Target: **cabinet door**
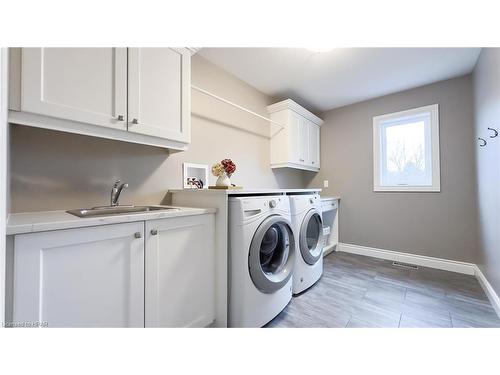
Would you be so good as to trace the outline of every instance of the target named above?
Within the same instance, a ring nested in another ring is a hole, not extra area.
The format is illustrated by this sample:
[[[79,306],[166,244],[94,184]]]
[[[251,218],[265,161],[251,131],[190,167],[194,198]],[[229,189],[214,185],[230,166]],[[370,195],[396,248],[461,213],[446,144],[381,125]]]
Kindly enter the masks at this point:
[[[126,48],[22,48],[22,99],[21,110],[27,112],[90,124],[126,130],[127,70]]]
[[[309,165],[309,135],[310,137],[309,130],[309,121],[304,118],[300,118],[300,130],[299,153],[299,160],[300,164]]]
[[[158,48],[128,48],[129,63],[128,80],[128,131],[188,143],[190,138],[190,52],[184,49]]]
[[[214,240],[214,216],[206,215],[172,218],[146,222],[146,236],[145,319],[146,327],[204,327],[213,322],[215,317],[215,263]]]
[[[289,150],[289,154],[287,162],[301,164],[301,159],[304,159],[303,151],[303,147],[301,146],[303,134],[302,133],[302,117],[292,112],[289,115]]]
[[[309,135],[308,139],[309,143],[309,156],[308,161],[312,167],[320,168],[320,127],[312,122],[309,122]]]
[[[13,318],[14,322],[45,322],[50,327],[144,327],[144,222],[122,224],[19,235],[14,238],[14,295]]]

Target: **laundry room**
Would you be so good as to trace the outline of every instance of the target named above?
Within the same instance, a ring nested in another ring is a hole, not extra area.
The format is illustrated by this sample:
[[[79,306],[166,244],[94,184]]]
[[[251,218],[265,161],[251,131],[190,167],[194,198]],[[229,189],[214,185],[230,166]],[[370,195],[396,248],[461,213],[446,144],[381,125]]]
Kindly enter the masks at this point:
[[[0,206],[0,320],[8,335],[19,341],[20,332],[102,332],[113,335],[169,335],[183,342],[190,335],[218,335],[224,341],[233,334],[246,343],[246,334],[277,339],[322,336],[325,353],[333,337],[346,337],[346,346],[357,334],[366,339],[396,336],[411,341],[412,335],[425,334],[427,342],[441,335],[496,334],[500,325],[500,218],[500,136],[500,48],[480,32],[476,39],[413,39],[398,42],[392,29],[379,37],[387,43],[370,44],[366,39],[371,27],[361,28],[359,40],[349,41],[315,33],[300,40],[300,34],[281,41],[268,30],[267,38],[227,40],[210,34],[222,25],[189,31],[209,39],[187,38],[188,30],[170,37],[150,31],[101,40],[105,32],[77,40],[40,34],[40,39],[5,39],[0,46],[0,139],[1,143]],[[164,20],[151,13],[144,20]]]

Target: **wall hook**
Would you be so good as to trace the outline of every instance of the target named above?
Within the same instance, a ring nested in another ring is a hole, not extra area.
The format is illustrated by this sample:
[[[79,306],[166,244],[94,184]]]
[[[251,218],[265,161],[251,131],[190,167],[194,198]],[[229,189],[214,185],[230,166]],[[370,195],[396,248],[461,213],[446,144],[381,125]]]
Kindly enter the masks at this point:
[[[481,142],[483,142],[478,145],[481,147],[482,147],[486,146],[487,143],[485,139],[481,138],[479,138],[477,139]]]
[[[498,136],[498,131],[496,129],[488,127],[487,129],[493,131],[494,133],[494,135],[490,135],[490,138],[494,138]]]

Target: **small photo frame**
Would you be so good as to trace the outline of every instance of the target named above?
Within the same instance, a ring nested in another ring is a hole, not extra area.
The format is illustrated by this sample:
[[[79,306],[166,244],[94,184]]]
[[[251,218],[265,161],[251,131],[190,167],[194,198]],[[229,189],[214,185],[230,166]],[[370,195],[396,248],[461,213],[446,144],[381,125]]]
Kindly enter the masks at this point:
[[[186,189],[208,189],[208,165],[191,163],[183,163],[183,187]]]

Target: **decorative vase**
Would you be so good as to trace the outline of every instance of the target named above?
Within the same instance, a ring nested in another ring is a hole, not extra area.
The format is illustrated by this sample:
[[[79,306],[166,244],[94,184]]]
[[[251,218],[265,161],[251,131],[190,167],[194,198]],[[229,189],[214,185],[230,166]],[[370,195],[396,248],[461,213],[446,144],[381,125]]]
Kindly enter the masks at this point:
[[[229,176],[225,173],[224,173],[218,177],[216,181],[216,186],[231,186],[231,182]]]

